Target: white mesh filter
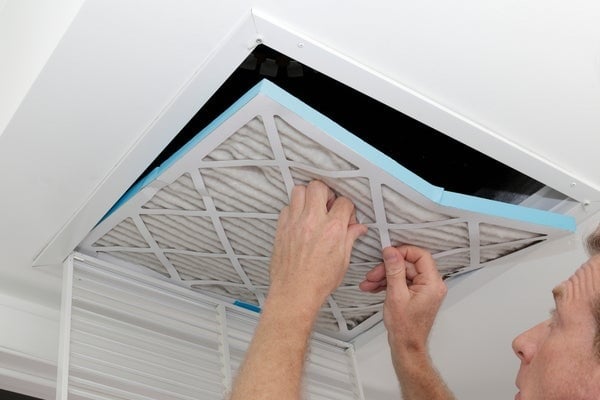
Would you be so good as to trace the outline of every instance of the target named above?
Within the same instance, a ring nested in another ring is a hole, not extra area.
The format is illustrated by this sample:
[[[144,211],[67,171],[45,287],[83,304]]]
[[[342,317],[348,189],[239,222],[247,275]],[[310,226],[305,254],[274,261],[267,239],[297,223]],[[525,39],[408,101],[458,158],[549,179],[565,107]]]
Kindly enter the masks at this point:
[[[369,227],[368,234],[360,238],[353,249],[350,267],[341,287],[331,295],[319,314],[316,331],[347,341],[381,320],[383,294],[362,293],[357,286],[369,269],[381,261],[381,247],[404,243],[420,245],[433,253],[444,276],[448,277],[482,267],[500,258],[567,232],[573,228],[573,221],[565,216],[447,192],[430,185],[326,118],[268,82],[262,82],[156,171],[131,190],[81,244],[78,250],[124,265],[146,267],[141,271],[167,278],[180,286],[210,294],[219,299],[261,306],[268,289],[268,268],[279,210],[287,204],[293,186],[318,178],[356,204],[358,220]]]

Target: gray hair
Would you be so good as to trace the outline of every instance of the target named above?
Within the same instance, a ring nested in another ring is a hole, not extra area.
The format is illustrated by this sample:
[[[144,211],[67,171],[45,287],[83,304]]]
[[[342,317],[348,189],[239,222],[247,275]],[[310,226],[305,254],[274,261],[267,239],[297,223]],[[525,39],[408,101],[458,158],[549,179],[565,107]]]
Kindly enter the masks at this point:
[[[599,225],[594,232],[587,236],[585,243],[586,249],[589,255],[592,256],[596,256],[594,255],[600,254],[600,225]]]
[[[599,293],[592,302],[592,311],[594,318],[596,322],[596,332],[594,340],[594,346],[596,355],[600,360],[600,295]],[[594,232],[588,235],[585,241],[585,246],[588,253],[591,258],[600,254],[600,225],[598,225]]]

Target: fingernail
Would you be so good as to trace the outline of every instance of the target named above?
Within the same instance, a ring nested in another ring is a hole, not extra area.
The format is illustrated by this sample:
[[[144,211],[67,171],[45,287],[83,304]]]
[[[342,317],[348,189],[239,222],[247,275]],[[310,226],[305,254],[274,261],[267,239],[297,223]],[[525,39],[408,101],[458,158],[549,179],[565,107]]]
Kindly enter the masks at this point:
[[[396,252],[393,248],[385,248],[383,252],[383,257],[385,262],[393,262],[397,261],[398,258]]]

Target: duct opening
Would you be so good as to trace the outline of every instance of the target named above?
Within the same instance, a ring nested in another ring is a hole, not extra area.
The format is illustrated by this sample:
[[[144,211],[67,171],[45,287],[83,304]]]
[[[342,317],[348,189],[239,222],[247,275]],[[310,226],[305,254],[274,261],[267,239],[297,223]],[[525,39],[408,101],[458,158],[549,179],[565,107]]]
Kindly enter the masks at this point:
[[[264,45],[259,45],[247,58],[149,166],[140,177],[140,179],[160,165],[230,106],[232,101],[240,97],[261,80],[267,79],[334,121],[366,142],[432,184],[453,192],[481,197],[513,204],[520,204],[532,195],[544,188],[544,184],[448,136],[441,132],[327,76],[314,69]],[[566,199],[564,195],[546,187],[544,194],[546,200],[540,208],[548,209]]]

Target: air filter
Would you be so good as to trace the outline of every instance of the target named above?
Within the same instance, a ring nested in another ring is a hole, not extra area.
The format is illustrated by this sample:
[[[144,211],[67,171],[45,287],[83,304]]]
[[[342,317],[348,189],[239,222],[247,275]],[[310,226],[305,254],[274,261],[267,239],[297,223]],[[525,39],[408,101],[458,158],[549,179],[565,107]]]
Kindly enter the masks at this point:
[[[292,187],[316,179],[322,180],[338,194],[349,197],[355,204],[359,221],[370,229],[354,246],[349,270],[341,286],[331,295],[319,314],[316,330],[334,338],[349,340],[380,321],[384,294],[362,293],[357,286],[368,270],[381,261],[381,247],[405,243],[418,245],[432,252],[441,273],[447,278],[493,264],[496,260],[574,230],[574,219],[562,215],[445,191],[428,183],[338,125],[268,81],[263,80],[157,169],[135,185],[81,243],[79,251],[171,281],[175,284],[259,311],[269,289],[268,266],[279,212],[288,202]],[[402,146],[401,136],[390,136],[390,146]]]

